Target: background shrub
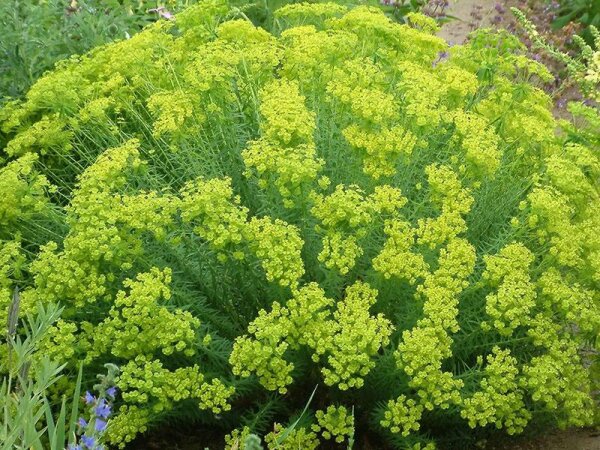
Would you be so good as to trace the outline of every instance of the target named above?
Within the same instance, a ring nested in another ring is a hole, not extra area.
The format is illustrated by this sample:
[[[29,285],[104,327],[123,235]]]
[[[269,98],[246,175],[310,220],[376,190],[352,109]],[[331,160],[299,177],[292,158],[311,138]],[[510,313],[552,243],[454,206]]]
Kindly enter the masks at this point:
[[[408,25],[395,24],[377,9],[326,4],[294,4],[277,10],[273,35],[243,19],[229,20],[230,7],[218,1],[206,1],[179,14],[175,21],[159,21],[133,37],[70,60],[38,80],[22,102],[9,102],[0,112],[2,152],[0,220],[3,255],[0,285],[6,293],[15,282],[23,286],[22,307],[26,311],[39,302],[62,302],[62,321],[51,328],[44,351],[74,369],[84,360],[86,374],[99,373],[107,361],[119,365],[117,411],[105,431],[110,443],[122,446],[150,426],[185,421],[233,432],[226,440],[234,447],[252,433],[267,434],[270,448],[276,448],[283,433],[297,446],[369,440],[398,448],[430,446],[436,438],[464,447],[465,434],[475,439],[499,429],[513,435],[532,425],[582,426],[592,423],[595,405],[586,350],[597,349],[600,326],[598,295],[600,282],[598,112],[588,106],[573,106],[579,125],[554,120],[548,97],[534,85],[550,76],[543,66],[523,56],[524,47],[508,33],[476,32],[469,44],[448,49],[431,18],[412,14]],[[283,429],[298,418],[316,384],[318,392],[292,433]]]
[[[196,2],[192,0],[170,0],[164,3],[153,0],[7,0],[0,3],[0,95],[0,100],[5,97],[21,97],[43,72],[53,68],[55,63],[72,55],[84,53],[95,47],[117,39],[124,39],[140,30],[146,25],[156,20],[162,14],[180,11],[183,7]]]

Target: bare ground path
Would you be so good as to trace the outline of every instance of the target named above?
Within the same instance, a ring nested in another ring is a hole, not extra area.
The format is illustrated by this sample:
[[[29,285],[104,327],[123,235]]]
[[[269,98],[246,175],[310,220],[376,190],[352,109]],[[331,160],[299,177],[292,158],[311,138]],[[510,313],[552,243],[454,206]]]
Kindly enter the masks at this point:
[[[476,27],[489,27],[493,18],[496,13],[495,7],[497,2],[496,0],[450,0],[450,4],[447,10],[448,15],[456,17],[458,20],[453,20],[443,25],[438,35],[444,38],[452,45],[460,44],[464,43],[469,33]]]

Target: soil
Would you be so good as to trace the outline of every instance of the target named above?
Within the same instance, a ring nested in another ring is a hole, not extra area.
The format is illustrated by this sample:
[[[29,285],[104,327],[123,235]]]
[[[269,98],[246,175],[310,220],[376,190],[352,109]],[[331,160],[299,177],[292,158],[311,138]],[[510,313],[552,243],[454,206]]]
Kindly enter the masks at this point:
[[[454,45],[463,44],[466,40],[469,33],[479,27],[490,27],[493,19],[497,14],[495,7],[497,3],[496,0],[451,0],[446,12],[446,16],[455,18],[444,24],[438,34],[441,37],[447,40],[450,45]]]

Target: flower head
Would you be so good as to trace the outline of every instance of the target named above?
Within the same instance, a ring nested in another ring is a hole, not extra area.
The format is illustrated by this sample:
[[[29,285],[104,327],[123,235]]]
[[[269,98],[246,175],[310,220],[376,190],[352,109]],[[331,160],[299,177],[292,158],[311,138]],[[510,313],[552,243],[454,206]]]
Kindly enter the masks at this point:
[[[90,405],[96,401],[96,398],[88,391],[86,391],[84,399],[86,404]]]
[[[95,422],[95,430],[101,432],[105,430],[107,425],[107,422],[101,419],[97,419]]]
[[[90,449],[93,449],[95,445],[96,441],[94,437],[90,436],[85,436],[85,435],[81,437],[81,441],[84,446]]]
[[[110,415],[111,411],[110,405],[104,400],[106,399],[100,399],[97,406],[94,409],[95,414],[99,417],[105,419]]]
[[[116,396],[117,388],[113,386],[106,390],[107,395],[111,397],[113,400]]]

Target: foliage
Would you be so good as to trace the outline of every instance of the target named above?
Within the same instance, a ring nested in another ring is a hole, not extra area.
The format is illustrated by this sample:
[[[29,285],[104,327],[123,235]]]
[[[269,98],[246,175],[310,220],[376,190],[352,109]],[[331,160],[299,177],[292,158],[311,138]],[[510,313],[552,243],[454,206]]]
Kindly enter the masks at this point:
[[[168,12],[175,12],[194,2],[193,0],[140,0],[8,0],[0,2],[0,94],[0,101],[4,97],[20,97],[46,71],[52,69],[55,63],[72,55],[85,53],[95,47],[117,39],[124,39],[140,30],[145,26]]]
[[[511,9],[537,48],[543,50],[555,59],[565,64],[570,77],[580,86],[582,91],[586,97],[596,101],[600,101],[600,31],[594,25],[590,25],[588,32],[590,36],[591,45],[589,45],[579,36],[573,36],[573,39],[580,49],[578,56],[574,57],[557,49],[547,42],[538,32],[534,24],[526,18],[524,14],[516,8]]]
[[[571,22],[577,22],[583,25],[582,37],[591,45],[594,41],[593,33],[591,31],[591,27],[600,28],[600,3],[595,0],[562,0],[556,12],[556,17],[552,24],[554,29],[558,29],[564,27]]]
[[[362,444],[358,431],[369,425],[382,441],[399,448],[432,448],[442,429],[458,434],[518,433],[530,425],[582,426],[594,421],[593,374],[581,352],[598,349],[600,281],[598,111],[588,106],[572,107],[577,124],[553,119],[549,99],[535,84],[550,77],[545,67],[526,58],[520,41],[506,33],[476,32],[468,44],[451,48],[433,33],[435,21],[416,14],[408,24],[396,24],[377,9],[324,3],[287,5],[275,12],[276,31],[270,33],[243,19],[229,20],[231,8],[220,0],[208,0],[168,21],[159,21],[131,38],[74,58],[41,78],[22,101],[9,102],[0,112],[3,183],[0,276],[1,305],[8,307],[10,290],[17,280],[23,286],[22,309],[30,312],[38,302],[61,301],[65,306],[61,320],[51,327],[43,347],[73,369],[83,360],[87,373],[99,373],[108,361],[122,368],[115,382],[120,392],[104,436],[111,445],[123,447],[138,434],[163,423],[193,423],[230,433],[229,447],[260,448],[259,434],[272,446],[314,445],[329,440]],[[320,388],[303,422],[284,428],[299,413],[312,387]]]
[[[66,379],[64,371],[66,364],[60,364],[39,352],[48,331],[60,317],[61,309],[51,303],[47,306],[39,305],[36,315],[28,315],[24,327],[23,338],[16,334],[18,318],[18,292],[11,306],[11,314],[6,342],[2,342],[2,360],[0,360],[0,372],[4,374],[0,388],[0,403],[2,410],[0,414],[0,448],[4,450],[23,449],[44,450],[64,450],[67,443],[73,443],[75,439],[75,421],[78,415],[79,397],[82,373],[81,369],[67,403],[67,397],[63,396],[58,411],[54,410],[48,393],[65,383]]]

